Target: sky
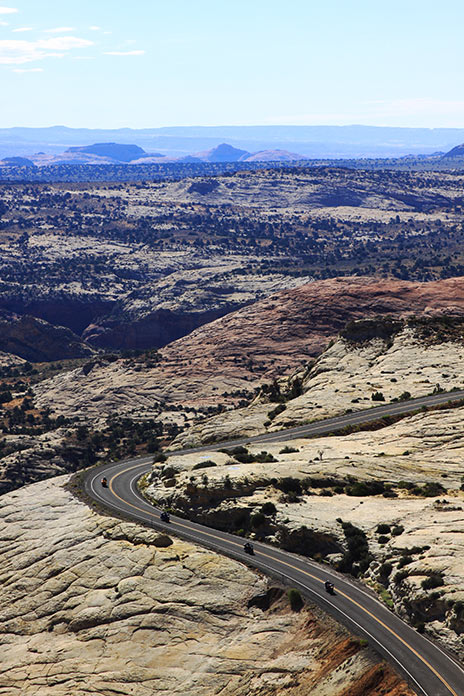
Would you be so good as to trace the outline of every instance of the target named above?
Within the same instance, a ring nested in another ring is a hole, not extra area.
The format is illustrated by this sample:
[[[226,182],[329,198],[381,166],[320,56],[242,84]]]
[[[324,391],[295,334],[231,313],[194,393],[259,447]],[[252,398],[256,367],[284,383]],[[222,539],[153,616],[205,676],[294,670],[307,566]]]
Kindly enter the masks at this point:
[[[65,125],[71,127],[110,128],[129,127],[138,128],[183,125],[340,125],[357,124],[420,127],[464,127],[463,61],[464,2],[456,0],[287,0],[0,0],[0,127]]]

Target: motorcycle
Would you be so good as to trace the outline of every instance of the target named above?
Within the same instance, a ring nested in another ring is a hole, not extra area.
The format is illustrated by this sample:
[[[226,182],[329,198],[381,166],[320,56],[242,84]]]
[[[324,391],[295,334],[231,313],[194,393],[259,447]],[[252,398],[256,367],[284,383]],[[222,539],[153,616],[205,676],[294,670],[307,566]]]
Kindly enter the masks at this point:
[[[160,515],[161,522],[162,521],[168,523],[170,522],[170,518],[169,514],[165,511],[162,511]]]
[[[334,595],[335,594],[334,585],[333,583],[329,581],[325,581],[324,585],[325,587],[326,592],[327,592],[332,595]]]
[[[107,479],[108,478],[104,477],[101,479],[101,483],[102,487],[107,487],[108,483],[107,484]]]
[[[253,546],[250,542],[246,542],[243,547],[245,552],[251,555],[254,555],[254,550]]]

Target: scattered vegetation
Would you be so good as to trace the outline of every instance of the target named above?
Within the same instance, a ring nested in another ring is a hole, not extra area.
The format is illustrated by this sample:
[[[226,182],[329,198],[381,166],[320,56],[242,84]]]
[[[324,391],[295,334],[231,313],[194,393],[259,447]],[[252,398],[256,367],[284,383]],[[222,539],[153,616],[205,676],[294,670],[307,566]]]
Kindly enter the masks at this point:
[[[298,590],[292,588],[288,592],[288,597],[291,609],[295,612],[299,612],[303,608],[304,604],[301,594]]]

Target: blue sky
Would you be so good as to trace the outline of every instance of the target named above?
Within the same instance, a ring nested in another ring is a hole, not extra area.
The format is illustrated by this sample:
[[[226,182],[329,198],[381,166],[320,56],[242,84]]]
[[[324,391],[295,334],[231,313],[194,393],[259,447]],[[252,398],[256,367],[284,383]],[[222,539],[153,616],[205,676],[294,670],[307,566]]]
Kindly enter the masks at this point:
[[[76,127],[151,127],[177,125],[314,124],[340,125],[356,123],[393,126],[464,127],[463,58],[464,3],[459,0],[388,0],[130,0],[0,0],[0,64],[1,94],[0,127],[65,125]]]

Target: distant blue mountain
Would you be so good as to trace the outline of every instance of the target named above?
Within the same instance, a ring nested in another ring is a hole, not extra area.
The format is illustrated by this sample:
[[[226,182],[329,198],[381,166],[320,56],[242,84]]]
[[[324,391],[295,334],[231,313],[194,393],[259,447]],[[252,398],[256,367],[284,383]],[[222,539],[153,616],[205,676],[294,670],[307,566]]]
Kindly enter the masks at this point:
[[[35,167],[35,163],[29,159],[23,157],[17,156],[13,156],[11,157],[6,157],[1,160],[2,164],[7,166],[22,167]]]
[[[77,146],[71,147],[66,150],[66,153],[82,153],[100,156],[103,157],[107,157],[119,162],[130,162],[130,161],[144,156],[146,153],[141,147],[131,144],[123,144],[111,142],[106,143],[98,143],[86,146]]]
[[[284,150],[315,158],[395,157],[442,152],[446,152],[464,141],[464,129],[440,128],[435,129],[383,127],[353,125],[346,126],[193,126],[144,129],[83,129],[58,126],[47,128],[16,128],[0,129],[0,157],[17,156],[29,157],[40,151],[55,155],[70,147],[85,147],[98,143],[121,145],[131,143],[148,153],[155,152],[172,157],[184,157],[215,148],[227,141],[233,148],[253,153],[265,150]]]

